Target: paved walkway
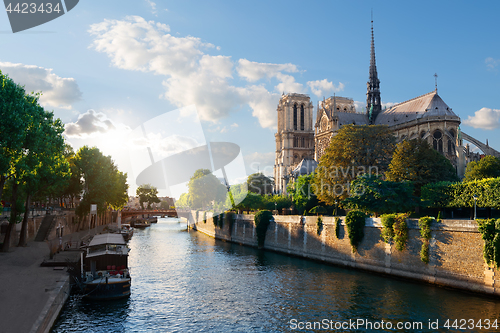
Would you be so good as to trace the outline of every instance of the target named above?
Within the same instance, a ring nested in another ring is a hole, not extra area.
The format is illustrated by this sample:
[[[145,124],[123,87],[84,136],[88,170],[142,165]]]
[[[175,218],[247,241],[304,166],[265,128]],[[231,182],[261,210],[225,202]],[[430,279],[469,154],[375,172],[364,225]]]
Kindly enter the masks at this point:
[[[69,278],[66,269],[61,270],[57,268],[40,266],[43,260],[49,261],[49,247],[47,242],[29,242],[27,247],[11,247],[11,252],[5,253],[0,252],[0,333],[18,333],[31,332],[34,324],[40,322],[40,318],[47,310],[48,304],[54,301],[54,297],[63,282]],[[80,256],[77,251],[64,251],[54,257],[57,262]],[[83,231],[78,233],[65,236],[64,241],[70,240],[74,241],[88,235],[90,231]],[[103,230],[99,226],[98,230],[94,229],[92,233]]]

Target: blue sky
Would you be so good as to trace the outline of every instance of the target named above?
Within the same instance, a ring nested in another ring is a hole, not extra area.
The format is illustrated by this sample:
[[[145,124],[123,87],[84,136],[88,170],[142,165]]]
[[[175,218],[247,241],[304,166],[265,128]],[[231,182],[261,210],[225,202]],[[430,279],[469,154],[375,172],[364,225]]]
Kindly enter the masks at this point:
[[[438,93],[461,119],[463,131],[500,150],[500,79],[500,30],[497,23],[500,12],[500,1],[438,1],[315,1],[308,3],[301,1],[162,1],[158,0],[104,1],[82,0],[73,10],[55,20],[23,32],[12,34],[6,13],[0,11],[0,69],[31,90],[43,90],[41,103],[67,124],[67,139],[76,149],[85,144],[98,146],[105,154],[111,155],[122,170],[129,173],[132,194],[135,189],[128,139],[132,130],[151,119],[172,110],[194,105],[198,111],[207,141],[224,141],[236,143],[241,147],[247,174],[262,170],[270,174],[274,163],[276,108],[281,92],[309,93],[315,106],[318,100],[335,94],[354,99],[360,112],[366,98],[370,45],[370,10],[374,13],[375,47],[383,104],[399,103],[434,90],[434,73],[438,73]],[[157,147],[166,150],[172,142]]]

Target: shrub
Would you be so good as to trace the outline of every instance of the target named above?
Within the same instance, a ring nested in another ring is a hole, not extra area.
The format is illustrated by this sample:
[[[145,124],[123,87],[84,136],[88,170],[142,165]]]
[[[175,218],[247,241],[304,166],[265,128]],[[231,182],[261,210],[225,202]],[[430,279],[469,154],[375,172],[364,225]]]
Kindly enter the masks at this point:
[[[382,226],[381,236],[386,243],[390,243],[391,239],[394,240],[396,249],[399,251],[403,251],[405,249],[408,237],[408,230],[406,222],[407,214],[403,214],[386,214],[381,217]]]
[[[485,260],[488,265],[493,264],[498,268],[500,263],[500,219],[486,219],[484,220],[477,220],[478,228],[482,235],[482,239],[484,240],[483,255]]]
[[[320,235],[323,227],[323,224],[321,216],[318,216],[317,221],[317,234]]]
[[[255,214],[254,220],[256,227],[258,246],[259,248],[264,246],[265,238],[268,226],[270,223],[273,217],[271,211],[267,210],[262,210],[264,211],[260,211]]]
[[[406,221],[407,215],[405,214],[398,214],[396,217],[395,222],[393,225],[394,234],[393,238],[395,242],[395,246],[398,251],[402,251],[405,249],[408,237],[408,230]]]
[[[347,214],[346,219],[346,223],[348,234],[352,248],[353,252],[357,252],[357,248],[364,236],[364,230],[365,224],[366,214],[360,211],[352,210]]]
[[[233,225],[235,218],[235,213],[231,211],[224,213],[224,223],[226,223],[227,224],[229,228],[229,231],[231,234]]]
[[[337,239],[341,238],[340,237],[340,231],[341,221],[339,217],[335,217],[335,234]]]
[[[385,214],[381,216],[381,220],[382,226],[381,236],[385,243],[390,243],[391,239],[394,238],[394,231],[393,226],[396,218],[396,214]]]
[[[203,222],[206,223],[207,215],[205,211],[203,213]]]
[[[215,227],[219,226],[218,225],[219,216],[217,215],[213,215],[212,220]]]
[[[420,254],[421,258],[421,260],[427,264],[429,263],[429,241],[431,237],[431,231],[430,227],[433,220],[433,218],[431,217],[421,217],[418,222],[420,228],[420,232],[422,239],[422,246]]]

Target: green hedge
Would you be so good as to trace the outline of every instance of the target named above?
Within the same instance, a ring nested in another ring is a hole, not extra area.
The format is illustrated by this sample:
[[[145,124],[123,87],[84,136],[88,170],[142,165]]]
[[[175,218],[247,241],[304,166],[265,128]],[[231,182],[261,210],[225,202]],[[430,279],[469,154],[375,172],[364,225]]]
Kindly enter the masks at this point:
[[[365,220],[367,216],[364,212],[353,210],[347,214],[346,219],[346,223],[348,234],[352,248],[353,252],[357,252],[357,248],[364,236]]]
[[[257,212],[255,215],[254,220],[256,227],[258,246],[259,248],[264,246],[265,238],[267,230],[268,227],[273,217],[272,212],[268,210],[264,210]]]
[[[431,238],[431,231],[430,227],[434,219],[431,217],[425,216],[427,217],[421,217],[418,222],[420,228],[420,232],[422,239],[422,245],[420,254],[421,260],[427,264],[429,263],[429,242]]]
[[[488,265],[494,264],[498,268],[500,265],[500,219],[486,219],[482,220],[477,220],[478,228],[482,235],[482,239],[484,240],[483,255],[485,260]]]
[[[399,214],[386,214],[381,216],[382,228],[381,235],[385,243],[390,243],[391,239],[394,240],[396,249],[399,251],[403,251],[406,247],[408,236],[408,229],[407,225],[406,220],[409,215],[401,213]]]
[[[422,200],[425,206],[432,208],[439,208],[446,207],[451,208],[474,207],[474,195],[477,195],[477,207],[488,207],[500,209],[500,178],[490,178],[463,183],[457,183],[443,182],[427,184],[422,189]]]

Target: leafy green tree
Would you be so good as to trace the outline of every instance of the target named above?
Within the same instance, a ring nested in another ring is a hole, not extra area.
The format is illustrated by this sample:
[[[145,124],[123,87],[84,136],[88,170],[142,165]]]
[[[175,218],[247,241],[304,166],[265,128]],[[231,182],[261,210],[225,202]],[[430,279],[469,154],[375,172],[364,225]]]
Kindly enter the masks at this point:
[[[11,184],[11,198],[12,206],[10,222],[4,241],[2,250],[8,252],[13,225],[21,221],[19,213],[25,212],[21,230],[19,245],[26,245],[27,215],[32,196],[37,193],[44,191],[49,194],[54,194],[57,187],[62,185],[69,174],[69,168],[62,154],[64,150],[63,125],[59,119],[54,119],[53,113],[46,111],[38,104],[39,94],[26,94],[24,89],[0,72],[0,198],[7,178]]]
[[[463,181],[466,182],[488,178],[495,178],[500,177],[500,159],[496,157],[488,155],[478,161],[474,161],[467,164],[465,175]]]
[[[82,146],[76,154],[74,161],[78,175],[84,180],[83,187],[83,196],[76,210],[77,214],[82,217],[89,214],[91,204],[96,204],[98,213],[102,213],[109,207],[116,209],[122,208],[127,202],[128,198],[127,194],[128,186],[126,182],[127,175],[119,171],[110,156],[104,156],[97,147]]]
[[[303,175],[298,177],[294,182],[289,184],[287,188],[287,192],[292,198],[293,203],[296,209],[301,213],[305,210],[309,211],[309,210],[318,205],[318,200],[316,196],[315,192],[314,174],[310,174],[308,175]]]
[[[190,200],[189,193],[182,193],[179,198],[175,203],[176,208],[179,208],[190,207]]]
[[[32,122],[30,118],[30,110],[32,107],[27,97],[29,96],[23,87],[17,84],[11,79],[0,71],[0,199],[1,201],[5,182],[14,175],[15,171],[13,165],[22,157],[26,143],[29,127]]]
[[[383,214],[397,212],[407,212],[413,209],[417,203],[413,195],[413,186],[411,182],[395,182],[382,180],[380,176],[370,175],[366,174],[352,181],[351,186],[351,196],[345,199],[342,203],[345,208],[359,210],[368,213]]]
[[[427,141],[420,139],[406,140],[398,144],[388,170],[385,174],[387,180],[399,182],[404,181],[412,181],[415,187],[415,195],[420,196],[422,186],[429,183],[441,181],[459,181],[456,172],[449,160],[430,146]]]
[[[139,197],[139,201],[142,209],[144,209],[144,203],[147,203],[147,209],[150,209],[152,203],[158,203],[161,201],[160,200],[157,196],[158,192],[157,188],[148,184],[143,184],[138,187],[136,191],[136,195]]]
[[[255,173],[250,175],[247,179],[248,191],[254,193],[264,195],[272,194],[273,192],[273,186],[274,182],[268,177],[266,176],[262,173]]]
[[[279,210],[291,208],[293,204],[291,197],[283,194],[277,194],[275,195],[271,195],[265,196],[263,197],[264,203],[265,208],[263,209],[272,210],[270,211],[277,209]]]
[[[189,191],[189,195],[191,202],[191,208],[204,208],[215,203],[225,202],[227,189],[208,169],[198,169],[191,178],[188,184]]]
[[[321,158],[315,173],[314,181],[317,189],[317,198],[328,205],[334,205],[336,201],[346,198],[348,195],[350,182],[357,177],[366,173],[371,174],[381,174],[386,171],[390,162],[395,146],[395,139],[391,130],[386,125],[345,125],[340,128],[336,135],[332,137],[331,141],[324,154]]]

